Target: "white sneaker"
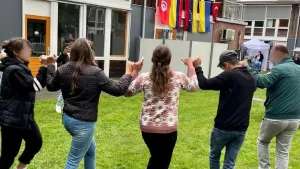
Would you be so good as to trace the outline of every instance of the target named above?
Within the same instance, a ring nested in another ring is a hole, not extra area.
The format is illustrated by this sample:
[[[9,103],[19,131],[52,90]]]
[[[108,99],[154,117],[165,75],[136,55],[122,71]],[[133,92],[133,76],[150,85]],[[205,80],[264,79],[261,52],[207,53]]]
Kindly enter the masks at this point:
[[[16,166],[14,169],[18,169]],[[24,168],[22,169],[27,169],[25,168]]]
[[[62,107],[58,105],[56,105],[56,112],[58,113],[62,113]]]

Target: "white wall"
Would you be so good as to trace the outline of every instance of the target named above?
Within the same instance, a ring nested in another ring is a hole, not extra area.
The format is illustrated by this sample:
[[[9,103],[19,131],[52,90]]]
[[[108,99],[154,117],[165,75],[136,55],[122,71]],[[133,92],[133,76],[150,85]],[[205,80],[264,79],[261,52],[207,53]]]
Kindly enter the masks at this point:
[[[186,66],[182,63],[181,58],[189,57],[190,45],[190,41],[170,40],[166,40],[166,44],[170,49],[172,53],[172,57],[171,68],[175,71],[179,71],[187,74],[187,70]],[[152,65],[152,54],[154,49],[163,42],[161,39],[143,39],[143,37],[140,41],[140,56],[145,58],[143,67],[142,72],[150,72]],[[196,42],[192,41],[191,57],[195,57],[200,56],[202,59],[202,66],[204,73],[204,75],[208,78],[210,58],[211,52],[211,43],[205,42]],[[220,74],[223,70],[218,67],[217,66],[219,62],[219,57],[221,53],[228,49],[228,44],[215,43],[214,46],[211,71],[211,77],[214,77]]]
[[[196,57],[200,56],[202,60],[202,68],[205,76],[208,77],[209,69],[210,56],[211,50],[211,43],[203,42],[197,42],[193,41],[192,44],[191,58],[192,57]]]
[[[50,17],[51,13],[51,2],[43,0],[24,0],[24,10],[23,14],[26,15],[32,15],[43,16]]]
[[[88,4],[97,5],[101,6],[106,7],[117,9],[131,10],[131,1],[127,0],[66,0],[64,1],[69,1],[74,3],[75,2]]]
[[[158,39],[141,39],[140,42],[140,52],[139,56],[142,57],[144,57],[144,61],[143,68],[141,72],[143,73],[148,72],[150,72],[152,67],[152,58],[153,50],[159,45],[163,43],[163,41]]]
[[[221,68],[217,67],[219,63],[219,56],[220,56],[222,52],[226,51],[228,48],[228,44],[216,43],[214,45],[212,61],[211,73],[211,77],[214,77],[220,74],[223,70]]]

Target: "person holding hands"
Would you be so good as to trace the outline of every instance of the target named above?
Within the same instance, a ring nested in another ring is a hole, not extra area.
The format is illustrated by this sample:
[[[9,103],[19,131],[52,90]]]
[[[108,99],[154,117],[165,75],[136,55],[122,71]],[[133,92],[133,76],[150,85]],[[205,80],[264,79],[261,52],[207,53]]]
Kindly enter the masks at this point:
[[[41,58],[41,66],[35,79],[28,67],[32,49],[30,42],[28,40],[20,38],[12,38],[2,46],[7,56],[1,60],[0,69],[3,73],[0,98],[0,114],[1,136],[1,146],[0,169],[10,169],[14,162],[14,160],[19,151],[23,140],[25,141],[25,148],[19,159],[19,163],[15,169],[24,169],[31,161],[40,150],[42,146],[42,137],[38,126],[34,118],[35,93],[41,90],[46,85],[47,73],[47,66],[55,62],[55,58]]]
[[[133,78],[135,78],[138,72],[141,68],[141,63],[133,63],[127,60],[126,68],[126,72],[121,79],[117,82],[108,78],[104,72],[97,65],[95,61],[93,52],[89,43],[86,39],[82,38],[76,40],[72,46],[70,57],[70,62],[60,67],[55,72],[55,66],[51,64],[48,68],[47,90],[53,92],[61,89],[64,100],[63,115],[63,124],[65,128],[72,137],[72,141],[67,160],[65,165],[65,169],[78,169],[80,162],[84,157],[84,169],[96,169],[96,144],[94,138],[95,124],[98,118],[98,107],[100,95],[103,92],[107,93],[114,96],[121,96],[125,94]]]
[[[153,65],[151,72],[144,73],[140,75],[131,83],[125,96],[130,97],[142,92],[144,93],[144,99],[140,119],[140,126],[143,139],[149,150],[151,156],[148,163],[147,169],[168,169],[171,161],[173,150],[175,146],[177,138],[178,122],[178,110],[180,90],[182,89],[191,92],[196,91],[198,87],[197,79],[192,59],[185,59],[184,62],[187,66],[189,70],[189,78],[184,73],[173,71],[170,66],[172,55],[170,49],[164,45],[160,45],[153,51],[152,60]]]
[[[237,157],[241,147],[242,147],[249,124],[251,106],[253,95],[256,89],[256,82],[253,76],[248,72],[247,67],[243,67],[240,63],[237,53],[234,51],[225,51],[220,55],[218,67],[224,70],[221,74],[213,78],[208,79],[204,76],[201,64],[201,57],[195,58],[193,63],[195,68],[198,80],[199,86],[202,90],[211,90],[220,91],[219,102],[217,113],[213,130],[212,131],[210,141],[210,153],[209,157],[210,161],[210,169],[220,169],[220,161],[221,151],[226,147],[224,163],[223,168],[230,169],[234,169]]]

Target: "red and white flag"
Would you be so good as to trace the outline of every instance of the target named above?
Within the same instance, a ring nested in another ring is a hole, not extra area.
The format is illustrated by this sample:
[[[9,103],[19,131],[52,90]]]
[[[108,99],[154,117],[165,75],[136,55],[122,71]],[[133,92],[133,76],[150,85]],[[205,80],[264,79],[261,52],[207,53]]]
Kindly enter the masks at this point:
[[[221,3],[219,2],[214,2],[213,1],[212,6],[211,12],[213,17],[213,21],[216,21],[219,14],[219,12],[221,7]]]
[[[161,21],[162,24],[167,25],[169,24],[169,18],[170,4],[170,0],[160,0],[158,5],[159,7],[159,13]]]

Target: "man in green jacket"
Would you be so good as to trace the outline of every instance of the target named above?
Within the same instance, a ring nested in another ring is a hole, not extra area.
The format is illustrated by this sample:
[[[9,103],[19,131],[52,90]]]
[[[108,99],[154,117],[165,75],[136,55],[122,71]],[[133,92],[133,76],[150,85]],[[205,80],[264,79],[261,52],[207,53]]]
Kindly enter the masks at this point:
[[[288,169],[289,155],[290,146],[294,135],[299,126],[300,114],[300,66],[296,65],[288,55],[288,50],[285,46],[279,45],[273,47],[271,51],[271,61],[275,64],[270,73],[266,74],[259,74],[249,67],[250,72],[256,77],[258,88],[267,88],[267,99],[265,103],[266,111],[265,115],[261,124],[260,132],[258,138],[258,147],[259,169],[270,169],[269,152],[268,146],[272,139],[276,137],[276,168],[281,169]]]

